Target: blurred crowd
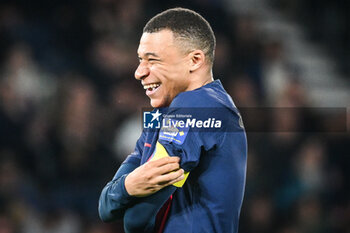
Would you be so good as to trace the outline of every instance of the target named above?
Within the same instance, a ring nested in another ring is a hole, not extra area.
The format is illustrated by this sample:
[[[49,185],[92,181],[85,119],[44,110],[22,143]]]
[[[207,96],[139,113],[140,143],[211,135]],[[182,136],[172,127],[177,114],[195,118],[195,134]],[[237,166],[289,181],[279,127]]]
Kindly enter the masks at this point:
[[[256,28],[257,16],[250,14],[239,14],[231,12],[224,1],[204,0],[183,1],[137,0],[43,1],[8,0],[0,2],[0,233],[123,233],[121,220],[110,224],[103,224],[98,218],[97,207],[99,194],[104,185],[111,179],[122,161],[132,150],[137,138],[141,132],[141,108],[150,106],[141,86],[132,76],[138,63],[136,51],[142,28],[149,18],[162,10],[175,6],[189,7],[199,12],[210,22],[217,37],[217,44],[214,77],[221,80],[242,113],[248,133],[249,148],[246,193],[241,214],[240,233],[321,233],[326,232],[339,233],[350,232],[349,146],[350,140],[343,114],[327,115],[313,122],[314,109],[306,88],[300,81],[303,72],[292,64],[285,53],[283,41],[266,34]],[[307,107],[307,111],[295,111],[284,114],[280,111],[274,111],[262,123],[258,114],[244,114],[244,109],[253,109],[257,107],[286,107],[292,109]],[[285,0],[281,7],[286,14],[302,8],[305,22],[317,22],[311,13],[309,19],[306,13],[310,10],[306,4],[298,4],[298,8],[289,1]],[[263,124],[266,131],[253,129],[258,124]],[[334,20],[335,27],[340,22]]]
[[[337,60],[340,70],[345,73],[346,77],[350,78],[350,42],[349,44],[350,36],[350,16],[349,12],[350,6],[350,2],[346,0],[310,0],[306,1],[300,0],[271,0],[274,6],[291,18],[300,23],[309,33],[309,39],[315,43],[322,44],[327,51]]]

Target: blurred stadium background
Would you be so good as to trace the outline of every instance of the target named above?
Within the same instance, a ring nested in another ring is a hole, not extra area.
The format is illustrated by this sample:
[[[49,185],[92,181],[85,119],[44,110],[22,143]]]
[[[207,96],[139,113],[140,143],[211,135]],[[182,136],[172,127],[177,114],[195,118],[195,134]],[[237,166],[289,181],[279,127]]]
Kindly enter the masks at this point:
[[[130,0],[48,1],[2,0],[0,4],[0,233],[122,233],[122,223],[104,224],[97,217],[97,203],[100,190],[112,176],[127,154],[131,152],[141,130],[140,109],[150,105],[140,85],[132,76],[138,63],[136,51],[143,27],[149,18],[162,10],[175,6],[189,7],[201,13],[212,25],[217,37],[217,46],[214,76],[221,79],[238,107],[350,107],[350,21],[349,2],[345,0],[212,0],[174,1]],[[350,171],[350,138],[348,132],[326,132],[341,123],[340,116],[325,117],[314,123],[303,113],[287,114],[276,114],[267,121],[267,132],[248,132],[249,156],[246,193],[241,215],[240,233],[350,233],[349,175]],[[259,116],[247,116],[246,125],[254,124]],[[293,133],[283,131],[284,127],[295,129]],[[311,122],[314,130],[304,130]],[[314,114],[310,108],[306,115]]]

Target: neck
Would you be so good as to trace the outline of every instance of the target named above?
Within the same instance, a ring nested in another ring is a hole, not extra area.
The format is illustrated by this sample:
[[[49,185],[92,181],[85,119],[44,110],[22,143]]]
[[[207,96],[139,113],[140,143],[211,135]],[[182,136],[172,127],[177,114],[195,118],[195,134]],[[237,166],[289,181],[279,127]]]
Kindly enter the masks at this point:
[[[194,81],[192,81],[187,90],[188,91],[196,89],[201,87],[213,81],[214,81],[212,73],[212,71],[211,70],[203,74],[194,74],[193,72],[193,77],[190,78]]]

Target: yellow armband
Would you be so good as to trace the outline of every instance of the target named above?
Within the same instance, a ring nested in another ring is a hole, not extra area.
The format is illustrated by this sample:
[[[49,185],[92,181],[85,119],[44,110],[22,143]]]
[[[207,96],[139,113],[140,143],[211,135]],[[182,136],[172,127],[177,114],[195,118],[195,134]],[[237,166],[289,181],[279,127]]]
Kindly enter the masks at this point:
[[[166,150],[163,145],[161,145],[158,141],[156,144],[156,148],[153,157],[149,160],[152,161],[165,157],[169,157],[169,156]],[[185,172],[184,174],[185,178],[180,181],[177,182],[173,184],[174,186],[178,187],[182,187],[184,184],[189,174],[189,172]]]

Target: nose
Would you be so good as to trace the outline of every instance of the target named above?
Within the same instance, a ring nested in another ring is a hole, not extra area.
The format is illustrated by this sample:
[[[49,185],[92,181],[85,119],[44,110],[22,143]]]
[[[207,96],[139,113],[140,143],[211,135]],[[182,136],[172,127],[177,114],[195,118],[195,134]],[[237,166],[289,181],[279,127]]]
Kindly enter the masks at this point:
[[[134,75],[137,80],[142,80],[148,76],[150,72],[149,68],[147,66],[144,62],[141,62],[138,66],[136,70]]]

